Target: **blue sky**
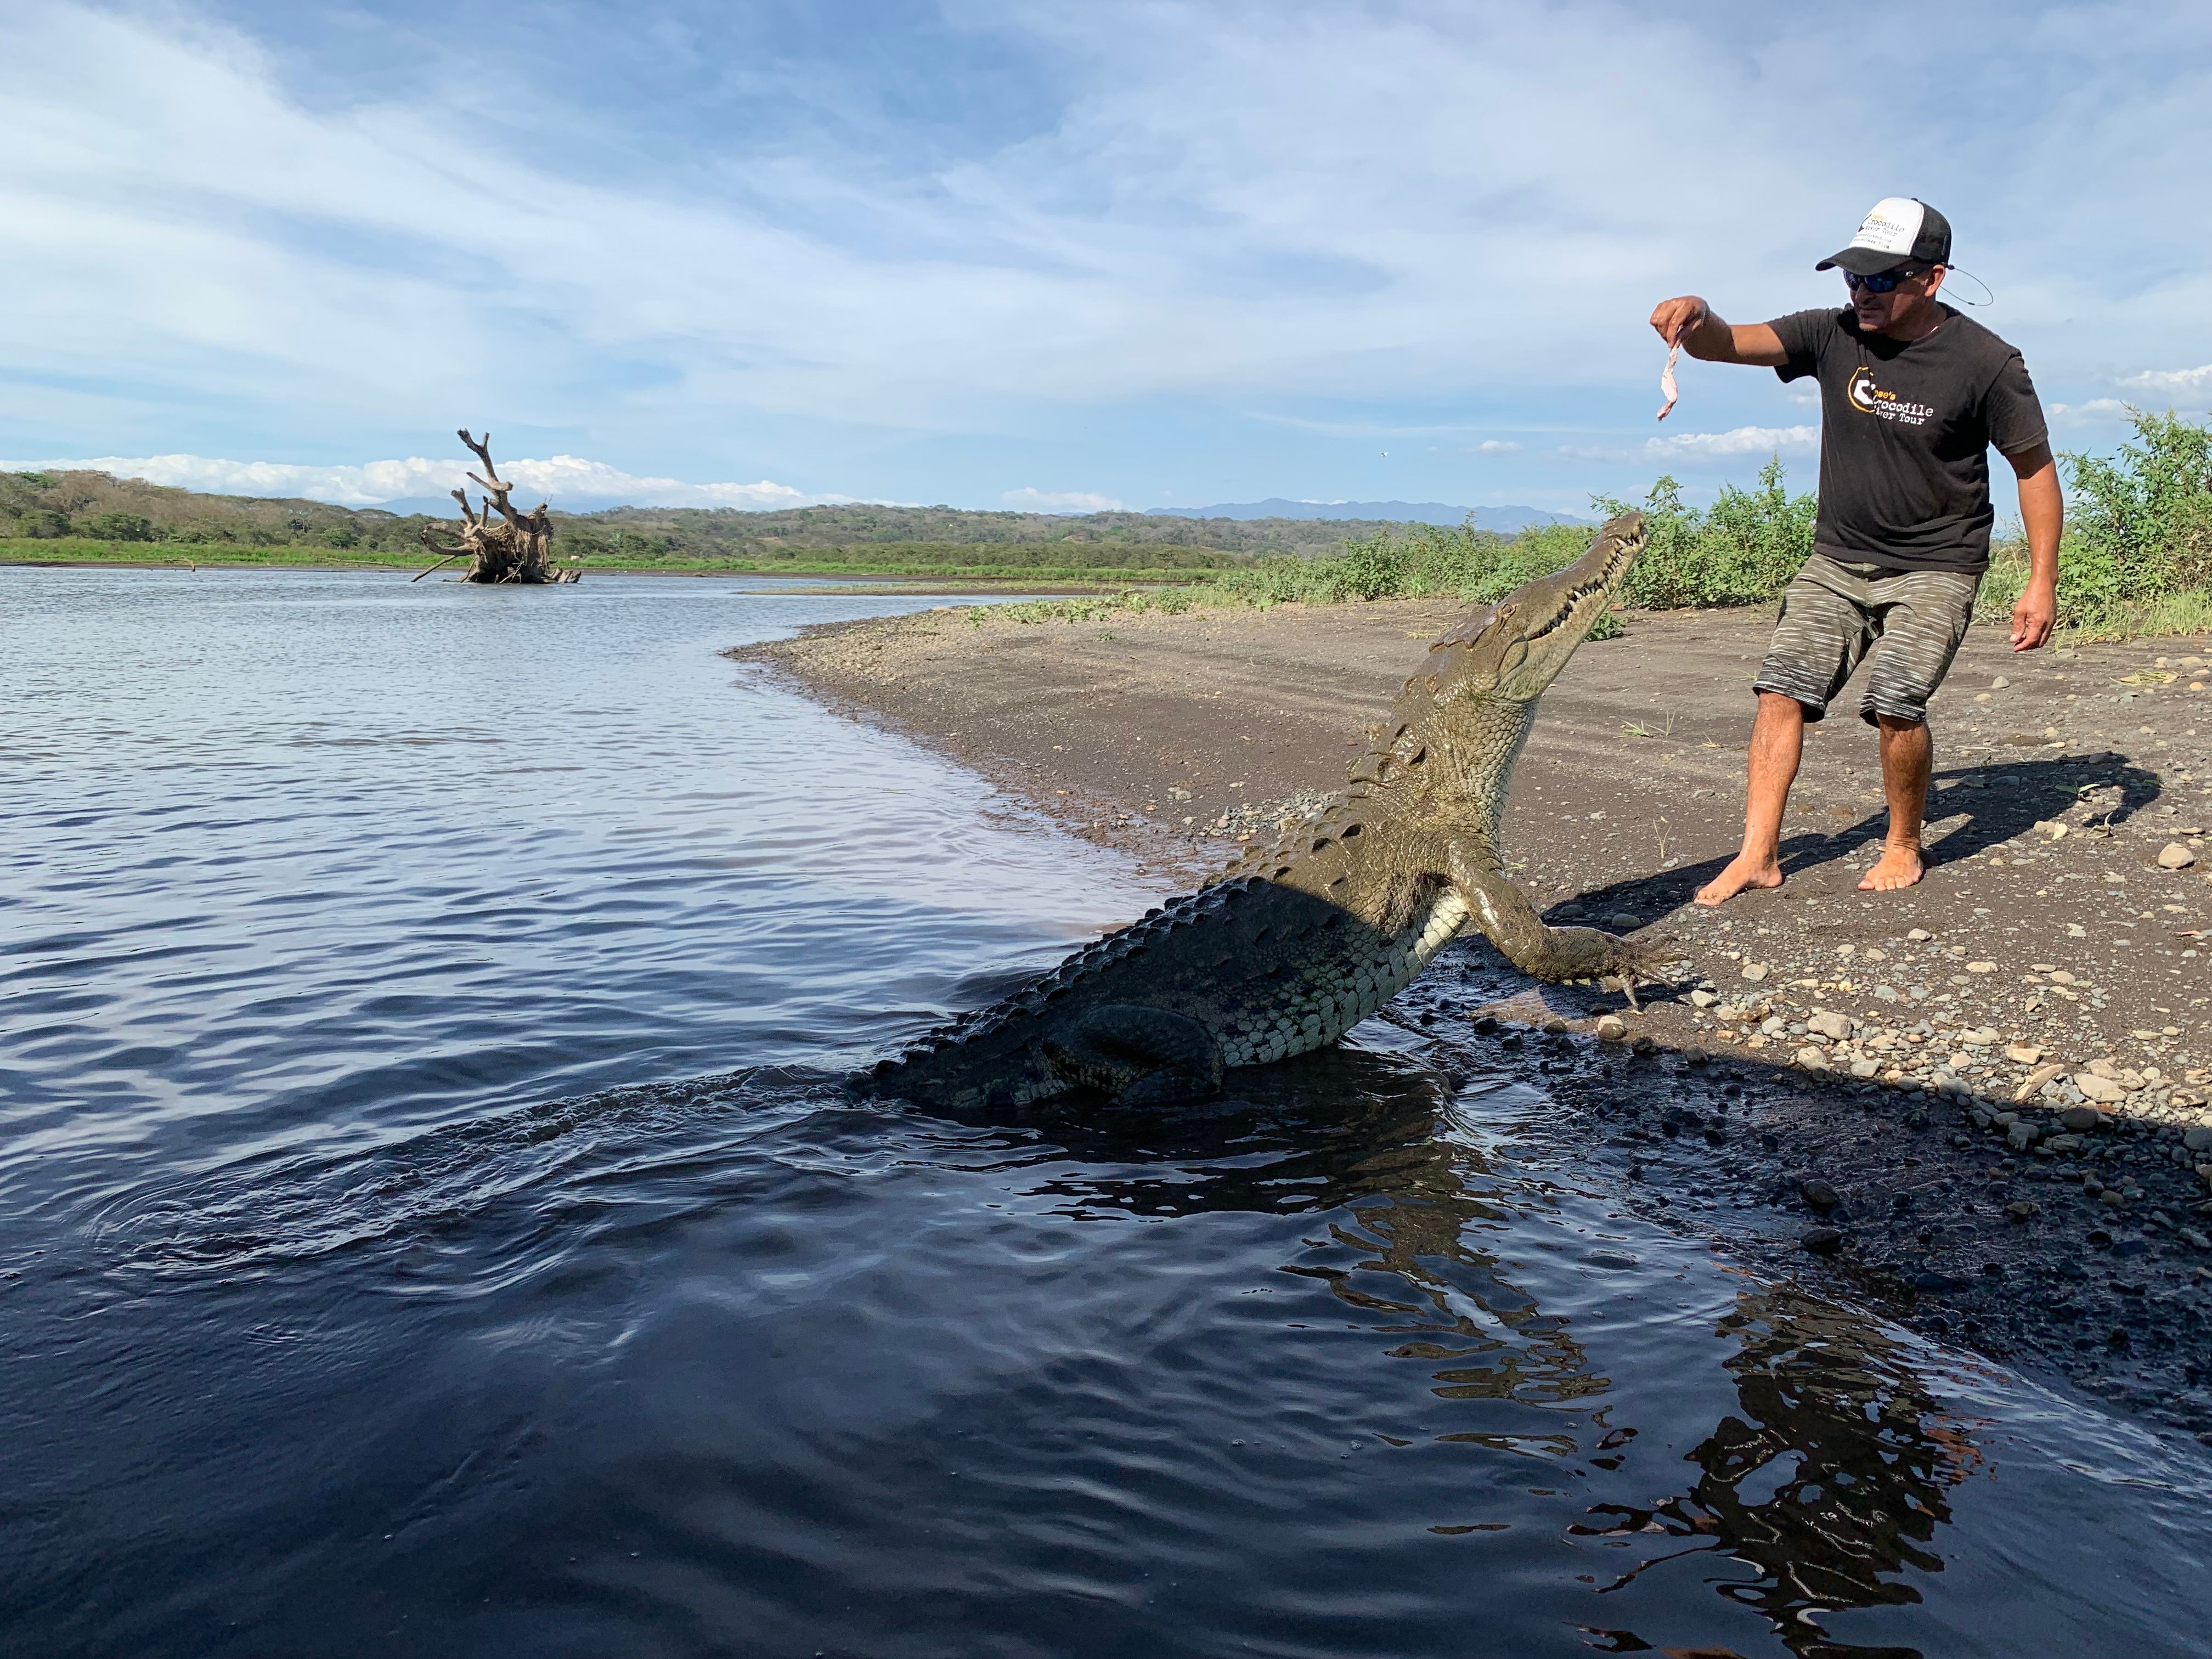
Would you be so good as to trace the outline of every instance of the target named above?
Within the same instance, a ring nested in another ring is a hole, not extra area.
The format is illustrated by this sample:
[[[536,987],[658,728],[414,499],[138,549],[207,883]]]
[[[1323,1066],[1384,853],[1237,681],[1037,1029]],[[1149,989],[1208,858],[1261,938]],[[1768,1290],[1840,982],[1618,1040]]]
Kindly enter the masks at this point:
[[[164,481],[359,501],[439,493],[459,479],[453,427],[489,428],[526,484],[576,502],[618,496],[761,507],[836,497],[1083,510],[1285,497],[1425,500],[1583,511],[1591,491],[1638,495],[1663,470],[1702,492],[1749,478],[1777,447],[1809,487],[1818,408],[1765,372],[1686,366],[1680,406],[1655,428],[1662,352],[1644,322],[1656,299],[1695,291],[1745,320],[1838,300],[1838,279],[1812,271],[1881,195],[1919,194],[1954,219],[1960,263],[1996,291],[1978,317],[2023,348],[2064,447],[2107,450],[2124,434],[2124,404],[2212,409],[2212,9],[2199,0],[1914,8],[1711,3],[1035,3],[1033,0],[791,4],[71,4],[18,0],[1,11],[0,457],[110,461]]]

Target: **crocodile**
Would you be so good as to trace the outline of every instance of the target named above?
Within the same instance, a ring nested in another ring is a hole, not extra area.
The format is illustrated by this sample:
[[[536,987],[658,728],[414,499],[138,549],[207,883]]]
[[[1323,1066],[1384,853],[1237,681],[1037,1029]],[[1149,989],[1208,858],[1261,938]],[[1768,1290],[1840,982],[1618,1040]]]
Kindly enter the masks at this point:
[[[1018,1107],[1085,1088],[1134,1107],[1218,1093],[1225,1069],[1270,1063],[1329,1044],[1393,999],[1463,927],[1472,924],[1520,970],[1547,981],[1615,977],[1633,1003],[1635,979],[1656,966],[1642,946],[1595,928],[1549,927],[1504,872],[1497,838],[1513,766],[1533,724],[1537,700],[1607,609],[1646,538],[1643,515],[1632,512],[1607,522],[1577,562],[1470,612],[1437,643],[1396,699],[1373,747],[1351,765],[1347,787],[1271,843],[1250,848],[1218,878],[1089,945],[998,1003],[957,1018],[857,1079],[863,1091],[940,1107]]]

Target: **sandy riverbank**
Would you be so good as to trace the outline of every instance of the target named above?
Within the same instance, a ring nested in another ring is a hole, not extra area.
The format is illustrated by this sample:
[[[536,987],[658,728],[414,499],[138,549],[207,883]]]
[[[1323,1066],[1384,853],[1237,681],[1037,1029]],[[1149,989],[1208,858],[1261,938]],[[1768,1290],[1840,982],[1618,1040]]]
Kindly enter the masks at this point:
[[[1552,917],[1648,928],[1674,945],[1688,966],[1638,1014],[1589,989],[1529,986],[1478,944],[1464,946],[1395,1010],[1446,1062],[1531,1042],[1562,1109],[1559,1152],[1618,1163],[1640,1202],[1726,1244],[2022,1362],[2050,1368],[2197,1431],[2212,1432],[2212,1271],[2204,1085],[2212,1074],[2212,705],[2200,642],[2166,639],[2014,657],[1996,629],[1976,629],[1935,710],[1939,750],[1929,878],[1902,894],[1856,893],[1884,826],[1872,734],[1846,714],[1814,729],[1788,826],[1788,885],[1705,913],[1686,902],[1735,846],[1751,677],[1769,620],[1741,612],[1633,617],[1625,638],[1585,647],[1549,695],[1516,774],[1504,838],[1519,880]],[[833,627],[735,653],[947,752],[1094,838],[1133,848],[1168,891],[1200,879],[1238,842],[1336,786],[1361,734],[1455,607],[1427,601],[1024,624],[948,612]],[[1609,1014],[1646,1054],[1588,1036]]]

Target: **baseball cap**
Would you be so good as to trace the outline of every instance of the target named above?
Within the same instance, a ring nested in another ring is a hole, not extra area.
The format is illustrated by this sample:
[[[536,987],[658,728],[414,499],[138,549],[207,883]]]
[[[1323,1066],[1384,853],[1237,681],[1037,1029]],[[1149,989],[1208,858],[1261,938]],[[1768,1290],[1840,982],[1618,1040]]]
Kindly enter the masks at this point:
[[[1858,275],[1873,275],[1906,263],[1948,265],[1951,253],[1951,230],[1948,219],[1936,210],[1916,198],[1888,198],[1878,202],[1866,216],[1849,246],[1816,264],[1816,271],[1838,267]]]

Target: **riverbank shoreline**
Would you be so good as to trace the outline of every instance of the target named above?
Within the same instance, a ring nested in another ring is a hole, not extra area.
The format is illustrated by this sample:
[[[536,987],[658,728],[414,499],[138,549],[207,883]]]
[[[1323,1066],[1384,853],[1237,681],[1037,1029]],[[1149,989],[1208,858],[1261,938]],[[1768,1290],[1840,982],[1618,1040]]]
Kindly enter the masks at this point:
[[[642,566],[592,565],[585,567],[585,574],[756,580],[777,584],[774,591],[802,596],[891,594],[907,596],[1017,595],[1033,598],[1087,597],[1164,586],[1157,581],[1052,580],[981,577],[971,579],[902,573],[791,572],[730,568],[670,568]],[[325,562],[238,559],[194,561],[182,556],[165,560],[0,558],[0,568],[169,571],[192,574],[226,572],[277,572],[404,574],[422,568],[421,559]]]
[[[1516,775],[1504,834],[1513,874],[1552,920],[1637,928],[1668,943],[1686,966],[1637,1011],[1594,989],[1531,985],[1479,942],[1463,943],[1389,1012],[1449,1065],[1518,1054],[1561,1104],[1557,1154],[1618,1178],[1631,1205],[1747,1260],[2197,1434],[2212,1436],[2212,1177],[2208,958],[2212,702],[2201,641],[2137,641],[2015,657],[1996,629],[1976,629],[1933,713],[1939,749],[1928,879],[1900,894],[1856,893],[1885,827],[1873,736],[1848,713],[1814,728],[1786,831],[1786,886],[1705,912],[1687,902],[1735,847],[1752,673],[1771,624],[1766,610],[1632,617],[1625,637],[1585,647],[1547,696]],[[825,627],[730,654],[951,757],[1087,838],[1131,851],[1164,892],[1184,889],[1337,786],[1369,723],[1458,606],[1437,601],[1018,622],[968,611]]]

